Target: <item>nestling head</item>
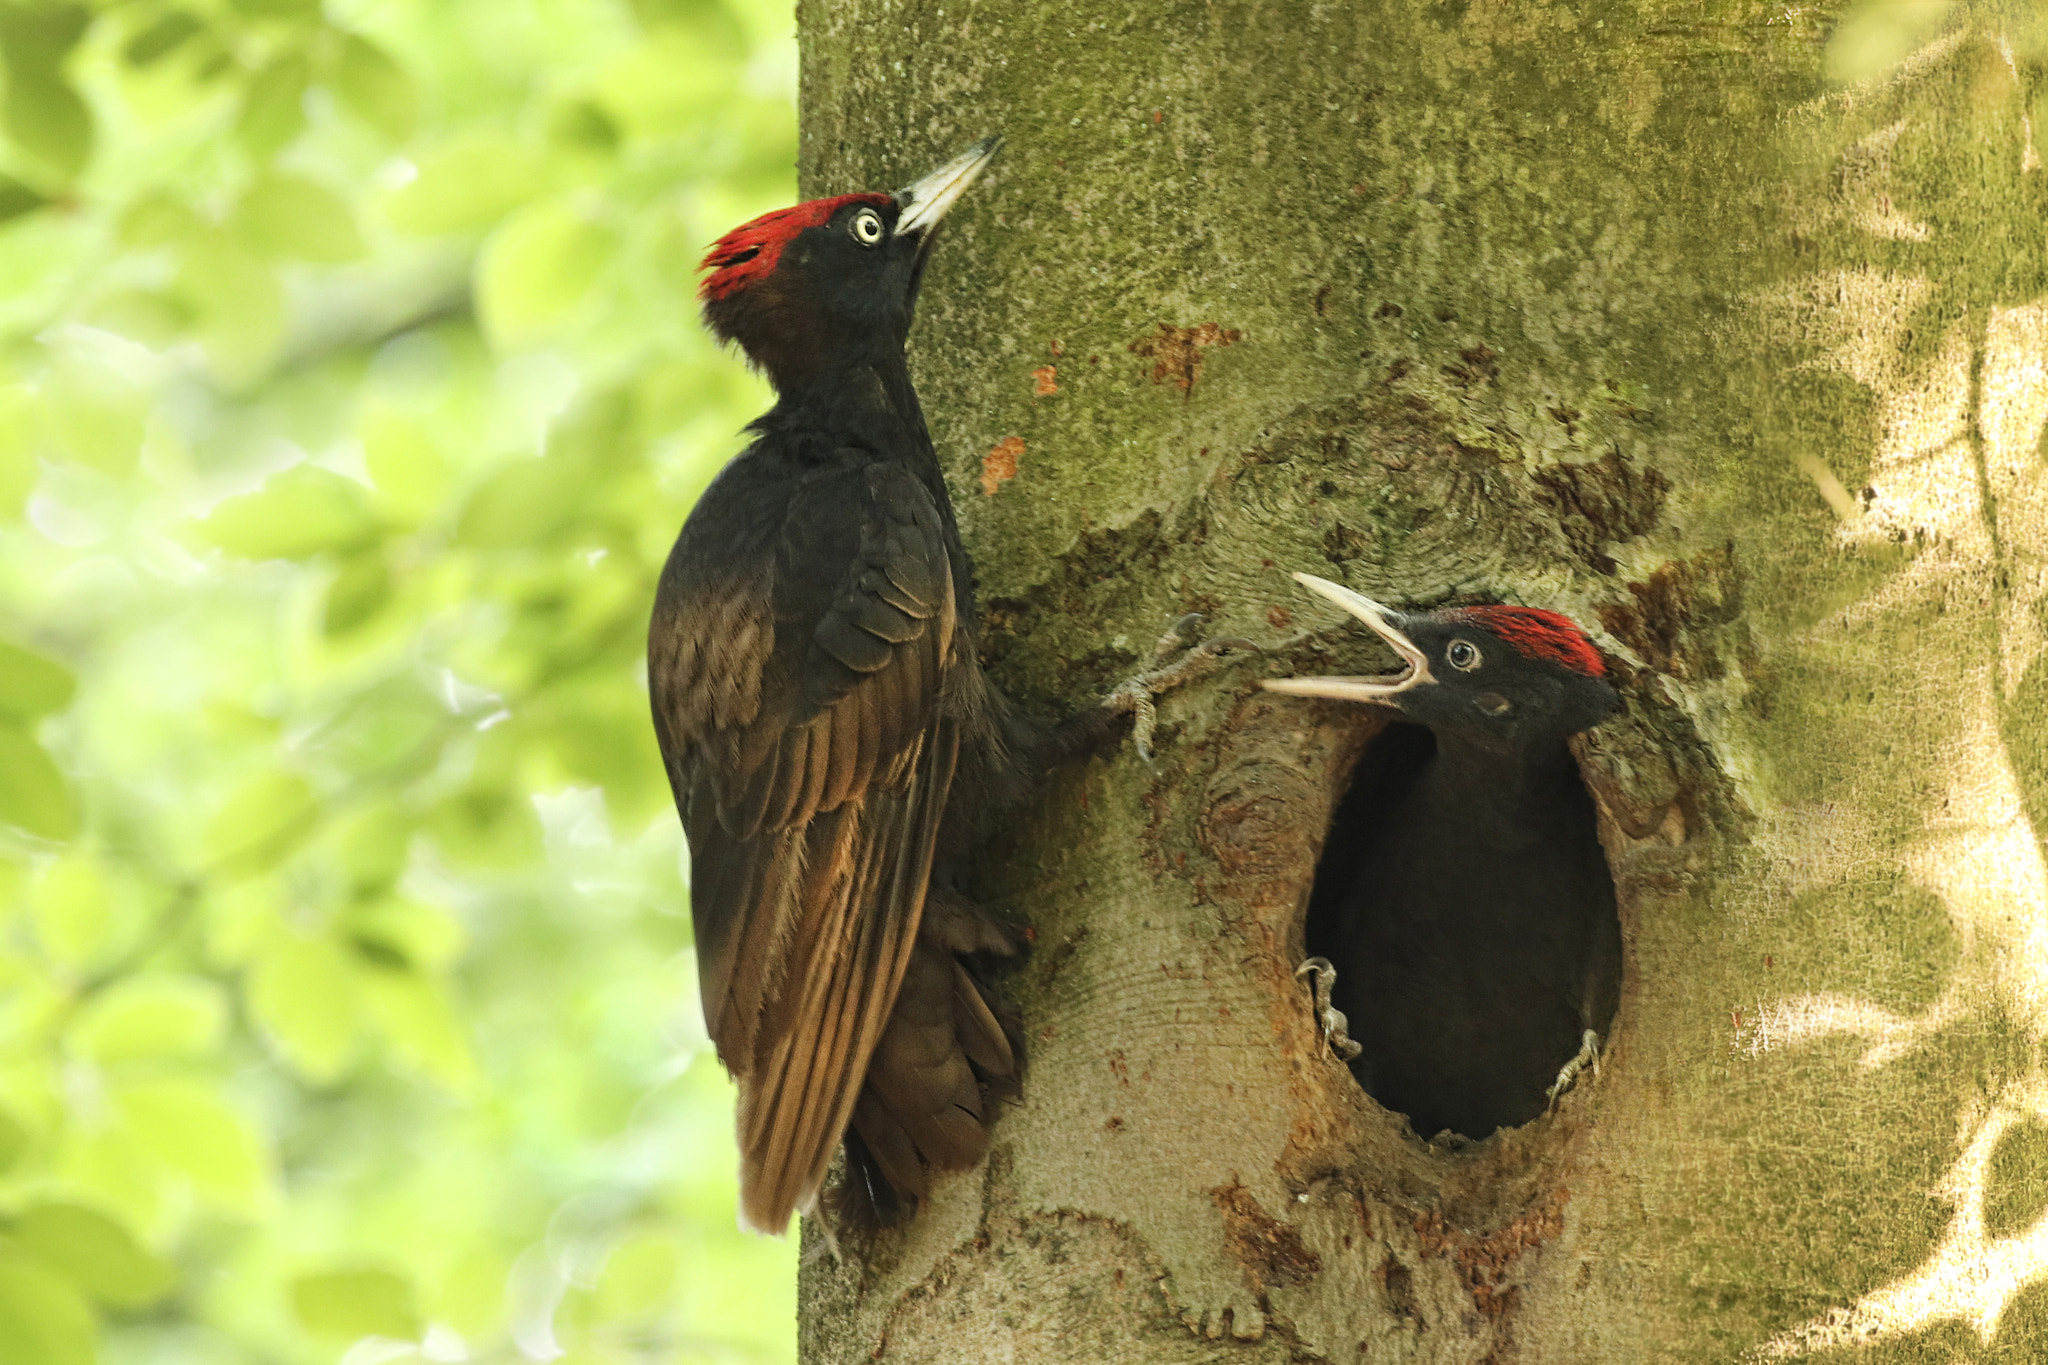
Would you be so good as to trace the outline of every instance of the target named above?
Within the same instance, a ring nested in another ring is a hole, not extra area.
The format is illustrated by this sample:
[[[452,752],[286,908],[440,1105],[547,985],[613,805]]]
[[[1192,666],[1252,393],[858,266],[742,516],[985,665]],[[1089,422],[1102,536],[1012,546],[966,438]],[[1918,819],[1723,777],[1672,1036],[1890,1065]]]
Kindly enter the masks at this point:
[[[831,358],[864,358],[871,349],[900,351],[908,332],[924,268],[940,220],[991,161],[1001,140],[991,135],[916,183],[894,193],[862,192],[815,200],[766,214],[730,231],[713,245],[701,264],[705,275],[699,290],[707,325],[720,340],[737,343],[781,390],[802,382]]]
[[[1402,672],[1380,677],[1310,677],[1266,680],[1262,685],[1275,692],[1386,704],[1438,732],[1452,732],[1490,749],[1513,753],[1556,740],[1599,723],[1620,704],[1598,650],[1574,622],[1558,613],[1520,606],[1478,606],[1409,613],[1394,611],[1330,581],[1297,572],[1294,578],[1365,623],[1403,659]]]

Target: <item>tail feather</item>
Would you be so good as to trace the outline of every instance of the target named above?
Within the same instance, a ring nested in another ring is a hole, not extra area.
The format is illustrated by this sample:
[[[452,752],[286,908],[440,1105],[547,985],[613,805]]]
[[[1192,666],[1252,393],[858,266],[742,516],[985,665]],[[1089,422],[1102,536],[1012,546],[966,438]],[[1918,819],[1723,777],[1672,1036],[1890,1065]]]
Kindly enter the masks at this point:
[[[955,956],[959,944],[1010,946],[1015,941],[996,923],[969,931],[963,921],[987,916],[953,897],[920,932],[887,1026],[875,1049],[848,1136],[848,1197],[841,1206],[858,1220],[888,1225],[914,1213],[929,1192],[934,1173],[971,1168],[985,1156],[998,1102],[1020,1091],[1023,1047],[1012,1010]]]

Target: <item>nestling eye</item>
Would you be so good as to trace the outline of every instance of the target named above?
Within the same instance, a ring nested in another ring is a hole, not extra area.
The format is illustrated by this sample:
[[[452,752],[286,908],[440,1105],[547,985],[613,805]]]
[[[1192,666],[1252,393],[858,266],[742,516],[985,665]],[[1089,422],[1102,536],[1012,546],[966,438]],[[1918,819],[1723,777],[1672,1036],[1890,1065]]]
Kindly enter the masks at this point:
[[[1466,640],[1460,639],[1452,642],[1447,648],[1446,659],[1453,667],[1463,671],[1471,671],[1479,667],[1482,661],[1481,653],[1477,646]]]
[[[863,208],[851,219],[850,230],[857,241],[866,246],[872,246],[878,244],[884,236],[884,227],[878,214],[874,210]]]

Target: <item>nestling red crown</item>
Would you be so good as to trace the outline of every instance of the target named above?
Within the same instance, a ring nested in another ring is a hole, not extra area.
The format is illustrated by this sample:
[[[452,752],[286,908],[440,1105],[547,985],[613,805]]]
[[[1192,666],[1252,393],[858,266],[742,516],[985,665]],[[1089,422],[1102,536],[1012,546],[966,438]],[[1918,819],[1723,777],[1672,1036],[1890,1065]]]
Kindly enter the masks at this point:
[[[708,273],[700,286],[699,297],[707,302],[724,298],[774,273],[783,248],[802,231],[825,224],[837,211],[850,204],[863,203],[879,208],[894,202],[888,193],[864,192],[811,201],[762,215],[728,232],[715,242],[699,266]]]
[[[1583,676],[1602,679],[1606,672],[1604,660],[1577,625],[1564,615],[1541,609],[1517,606],[1480,606],[1448,609],[1439,615],[1447,623],[1468,623],[1483,628],[1530,660],[1550,663]]]

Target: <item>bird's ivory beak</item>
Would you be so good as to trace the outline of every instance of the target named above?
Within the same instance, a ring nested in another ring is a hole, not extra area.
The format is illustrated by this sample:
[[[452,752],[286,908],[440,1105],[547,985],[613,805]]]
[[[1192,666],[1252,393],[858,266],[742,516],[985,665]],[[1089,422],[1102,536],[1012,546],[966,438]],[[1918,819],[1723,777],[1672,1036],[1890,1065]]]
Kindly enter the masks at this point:
[[[1313,575],[1297,572],[1291,576],[1312,591],[1333,602],[1363,622],[1395,651],[1407,666],[1401,674],[1376,677],[1322,676],[1262,680],[1261,685],[1268,690],[1289,694],[1388,704],[1399,694],[1422,684],[1435,684],[1427,656],[1394,625],[1400,615],[1346,587]]]
[[[949,209],[974,182],[996,154],[1002,142],[1000,135],[991,135],[978,141],[948,163],[894,194],[901,210],[894,229],[897,235],[927,236]]]

